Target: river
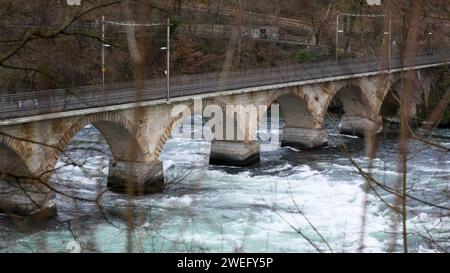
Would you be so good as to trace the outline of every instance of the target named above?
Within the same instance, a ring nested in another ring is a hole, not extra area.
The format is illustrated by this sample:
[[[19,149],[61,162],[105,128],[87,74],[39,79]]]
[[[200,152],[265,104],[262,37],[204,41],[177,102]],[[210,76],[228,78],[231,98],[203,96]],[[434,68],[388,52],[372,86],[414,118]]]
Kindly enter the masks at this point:
[[[365,155],[363,139],[338,134],[331,122],[327,122],[330,142],[328,147],[312,151],[301,151],[267,143],[261,145],[261,164],[251,168],[240,168],[208,166],[210,142],[187,139],[175,134],[166,144],[160,159],[164,162],[166,187],[163,193],[128,199],[124,195],[108,192],[101,195],[99,202],[101,209],[95,203],[75,200],[57,194],[58,222],[52,221],[47,227],[28,233],[21,232],[6,219],[0,220],[0,252],[62,252],[79,251],[122,252],[127,250],[127,237],[132,243],[133,252],[355,252],[360,246],[365,181],[337,145],[343,143],[348,146],[356,163],[366,168],[368,160]],[[417,141],[411,141],[408,165],[408,193],[416,199],[407,199],[408,216],[409,248],[411,252],[441,252],[450,250],[450,221],[449,208],[450,154],[438,148],[431,148]],[[67,194],[87,198],[94,198],[106,188],[110,152],[104,139],[94,127],[88,126],[78,133],[66,149],[67,158],[61,158],[52,180],[57,189]],[[401,225],[393,225],[393,212],[382,200],[394,204],[397,198],[377,186],[377,194],[370,192],[368,196],[364,241],[364,252],[387,252],[392,241],[392,231],[396,230],[396,250],[401,251]],[[380,135],[372,172],[379,183],[395,188],[400,176],[398,165],[398,136]],[[436,129],[432,139],[450,148],[450,129]],[[129,234],[123,214],[128,211],[134,212],[135,229]],[[68,158],[77,162],[81,167],[66,164]],[[195,117],[195,122],[201,122],[201,118]],[[278,134],[280,130],[273,130],[272,134]],[[432,206],[422,200],[442,207]]]

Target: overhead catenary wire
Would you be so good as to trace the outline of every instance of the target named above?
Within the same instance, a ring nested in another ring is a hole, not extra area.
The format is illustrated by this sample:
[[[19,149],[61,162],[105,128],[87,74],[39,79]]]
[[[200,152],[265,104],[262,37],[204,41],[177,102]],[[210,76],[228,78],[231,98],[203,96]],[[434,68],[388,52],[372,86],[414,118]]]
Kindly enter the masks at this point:
[[[338,13],[338,15],[343,16],[360,17],[384,17],[387,15],[381,14],[359,14],[343,13]]]
[[[167,26],[167,24],[165,23],[147,23],[143,24],[134,22],[123,22],[107,21],[103,21],[103,23],[112,25],[125,26],[142,27],[146,27],[163,26]]]

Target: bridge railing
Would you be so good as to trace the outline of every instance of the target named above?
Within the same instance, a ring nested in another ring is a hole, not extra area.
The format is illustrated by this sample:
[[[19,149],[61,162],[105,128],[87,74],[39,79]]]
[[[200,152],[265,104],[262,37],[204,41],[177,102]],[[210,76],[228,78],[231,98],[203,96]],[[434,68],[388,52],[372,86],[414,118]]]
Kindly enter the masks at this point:
[[[300,81],[313,80],[379,71],[388,69],[388,59],[359,58],[357,59],[344,59],[339,62],[329,61],[315,63],[287,65],[271,68],[261,68],[242,71],[219,72],[185,76],[171,77],[171,97],[177,97],[262,86]],[[59,112],[135,102],[162,99],[166,98],[166,80],[162,78],[144,81],[143,89],[137,92],[132,82],[119,83],[63,89],[36,91],[14,94],[0,95],[0,120],[49,113]],[[433,55],[426,55],[406,57],[396,57],[392,58],[389,65],[390,69],[397,69],[402,67],[404,63],[412,63],[416,66],[440,63],[448,63],[450,59],[450,52],[446,51]]]

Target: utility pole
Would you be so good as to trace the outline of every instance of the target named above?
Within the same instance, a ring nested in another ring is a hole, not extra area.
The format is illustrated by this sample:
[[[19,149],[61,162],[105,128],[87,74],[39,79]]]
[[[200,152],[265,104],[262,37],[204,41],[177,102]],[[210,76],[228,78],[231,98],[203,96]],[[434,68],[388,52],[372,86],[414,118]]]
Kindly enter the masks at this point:
[[[388,32],[384,32],[384,35],[388,35],[387,41],[388,47],[388,72],[390,72],[391,63],[392,49],[392,18],[390,14],[388,15],[389,17],[388,28],[389,28]]]
[[[167,21],[167,36],[166,47],[162,47],[161,50],[166,50],[166,68],[165,72],[166,78],[166,100],[169,101],[170,97],[170,18],[168,18]]]
[[[339,33],[343,33],[345,31],[343,30],[339,30],[340,24],[340,20],[339,16],[341,15],[338,11],[336,18],[336,64],[339,60],[339,50],[340,52],[339,45]],[[345,14],[341,14],[344,15],[345,17]]]
[[[428,49],[427,51],[428,55],[433,55],[432,41],[432,36],[433,34],[430,30],[428,33]]]
[[[170,19],[168,16],[167,21],[167,46],[166,44],[167,50],[167,58],[166,62],[167,70],[166,68],[167,86],[167,101],[169,101],[170,97]]]
[[[105,16],[102,16],[102,51],[102,83],[104,86],[105,82],[105,42],[104,44],[105,38]]]
[[[107,24],[124,27],[152,27],[163,26],[167,25],[167,43],[166,47],[162,47],[161,50],[167,50],[167,67],[166,71],[167,81],[167,101],[170,97],[170,80],[169,82],[170,76],[170,18],[167,19],[167,24],[161,23],[148,23],[142,24],[131,22],[127,22],[105,21],[105,16],[102,16],[102,81],[105,85],[105,47],[111,47],[111,45],[104,43],[105,35],[105,25]]]
[[[336,63],[338,62],[339,54],[339,13],[337,13],[336,20],[336,54],[335,52],[336,56]]]
[[[339,30],[340,19],[339,16],[350,17],[367,17],[371,18],[384,17],[387,15],[379,14],[357,14],[339,13],[338,11],[336,18],[336,62],[338,62],[339,58],[339,33],[343,33],[345,31],[343,30]],[[391,17],[389,17],[389,33],[384,32],[386,33],[384,34],[389,34],[389,62],[390,64],[391,54],[391,39],[392,26]]]
[[[392,54],[392,15],[390,12],[389,17],[389,38],[388,57],[388,72],[390,73],[391,62]]]

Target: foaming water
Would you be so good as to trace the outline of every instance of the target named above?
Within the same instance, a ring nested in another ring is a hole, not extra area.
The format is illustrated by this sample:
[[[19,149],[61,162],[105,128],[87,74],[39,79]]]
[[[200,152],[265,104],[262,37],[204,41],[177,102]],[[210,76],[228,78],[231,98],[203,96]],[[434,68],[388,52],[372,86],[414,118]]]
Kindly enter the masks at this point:
[[[106,183],[110,154],[107,144],[96,129],[89,125],[74,138],[52,179],[57,188],[69,196],[56,195],[60,223],[31,234],[23,234],[11,228],[1,233],[10,237],[9,242],[2,247],[2,251],[67,251],[74,234],[85,251],[120,252],[126,251],[127,235],[126,213],[131,211],[135,217],[136,225],[132,233],[133,249],[137,251],[154,252],[205,252],[214,251],[237,252],[314,252],[318,251],[355,252],[360,246],[365,181],[338,147],[341,143],[348,146],[356,163],[366,169],[368,160],[365,155],[363,139],[341,136],[329,125],[330,147],[312,151],[301,151],[268,143],[261,144],[261,164],[251,168],[214,167],[208,165],[210,142],[186,139],[176,134],[166,144],[160,159],[164,163],[166,187],[163,193],[140,197],[129,200],[124,196],[106,191]],[[448,210],[424,204],[421,200],[444,207],[449,207],[450,155],[437,149],[425,148],[422,143],[410,141],[410,157],[408,164],[408,192],[418,200],[408,199],[408,224],[411,252],[449,251],[450,221]],[[391,241],[393,212],[380,198],[390,203],[396,203],[396,197],[375,185],[376,195],[372,192],[368,196],[364,243],[366,252],[381,252],[387,250]],[[371,170],[380,185],[395,188],[400,177],[397,154],[397,138],[380,138],[378,150]],[[434,138],[445,146],[450,142],[450,130],[438,130]],[[101,195],[97,203],[73,200],[70,196],[94,199]],[[400,235],[395,242],[400,246]],[[432,236],[434,243],[425,238]],[[196,116],[195,122],[203,122]],[[401,232],[398,225],[394,231]]]

